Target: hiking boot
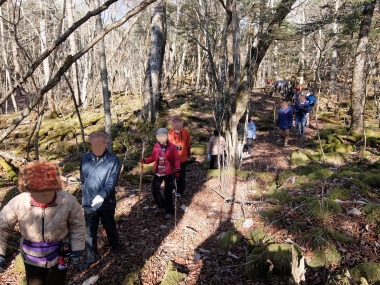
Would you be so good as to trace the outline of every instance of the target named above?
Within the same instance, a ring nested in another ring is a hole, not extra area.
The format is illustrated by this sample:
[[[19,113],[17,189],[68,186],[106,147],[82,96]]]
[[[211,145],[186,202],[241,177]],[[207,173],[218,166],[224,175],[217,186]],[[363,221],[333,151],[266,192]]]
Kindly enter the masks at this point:
[[[155,211],[154,212],[156,215],[161,214],[163,209],[157,207]]]
[[[166,220],[168,220],[172,218],[174,216],[170,214],[166,214],[165,217]]]

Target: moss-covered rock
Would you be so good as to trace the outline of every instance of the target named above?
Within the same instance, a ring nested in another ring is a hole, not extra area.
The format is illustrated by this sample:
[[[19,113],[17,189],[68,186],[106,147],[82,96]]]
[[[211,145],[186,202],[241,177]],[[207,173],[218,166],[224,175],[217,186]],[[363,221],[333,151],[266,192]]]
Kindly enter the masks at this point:
[[[319,169],[321,170],[317,170],[307,175],[308,178],[314,180],[323,178],[327,178],[334,174],[335,173],[331,170],[327,169]]]
[[[339,152],[334,152],[330,153],[325,153],[326,163],[336,165],[342,165],[346,160],[345,155]]]
[[[278,278],[285,277],[289,277],[291,274],[292,250],[292,246],[288,244],[272,244],[254,249],[248,257],[248,262],[245,268],[244,274],[246,278],[251,279],[273,277]],[[300,254],[295,247],[298,256]]]
[[[79,168],[79,164],[76,162],[65,162],[67,163],[63,164],[62,168],[62,172],[65,173],[69,173],[75,170],[78,170]]]
[[[306,259],[306,264],[310,267],[314,268],[328,266],[334,264],[340,264],[342,256],[341,255],[337,250],[335,246],[331,244],[316,250],[313,253],[313,257],[309,259]]]
[[[219,246],[224,249],[225,249],[237,243],[241,242],[242,238],[242,236],[234,231],[228,231],[221,236],[219,240]]]
[[[275,179],[275,175],[274,173],[266,172],[255,172],[251,173],[251,176],[259,182],[259,183],[268,185],[268,186],[272,184]]]
[[[161,285],[176,285],[181,284],[181,283],[186,281],[186,279],[187,275],[184,273],[180,273],[176,268],[173,262],[169,261],[168,266],[163,279],[161,283]]]
[[[372,284],[379,285],[380,283],[380,264],[376,263],[366,262],[368,263],[362,263],[357,265],[349,271],[352,277],[355,281],[360,282],[363,277],[370,283]]]
[[[277,189],[275,189],[277,188],[269,190],[266,194],[266,196],[273,200],[273,202],[277,202],[278,200],[278,203],[282,204],[290,202],[292,199],[291,195],[285,190]]]
[[[200,144],[196,145],[193,145],[190,150],[192,155],[198,155],[200,156],[205,155],[206,151],[206,145]]]
[[[368,173],[364,179],[362,180],[363,182],[371,187],[374,187],[379,188],[380,186],[380,174]]]
[[[289,178],[297,176],[292,170],[286,170],[279,173],[277,181],[278,182],[278,186],[280,186],[284,184]]]
[[[335,147],[335,151],[338,152],[346,154],[354,151],[354,147],[350,144],[340,144]]]
[[[291,166],[303,166],[307,165],[310,161],[310,158],[304,153],[300,150],[294,150],[291,154],[290,158],[290,162]]]
[[[366,214],[366,220],[370,222],[380,222],[380,205],[372,204],[368,204],[362,209],[362,213]]]
[[[350,195],[351,195],[353,191],[350,189],[342,188],[337,186],[332,189],[328,195],[329,198],[333,200],[337,199],[342,200],[348,199]]]
[[[127,274],[121,284],[122,285],[139,285],[141,284],[139,278],[138,274],[134,272]]]

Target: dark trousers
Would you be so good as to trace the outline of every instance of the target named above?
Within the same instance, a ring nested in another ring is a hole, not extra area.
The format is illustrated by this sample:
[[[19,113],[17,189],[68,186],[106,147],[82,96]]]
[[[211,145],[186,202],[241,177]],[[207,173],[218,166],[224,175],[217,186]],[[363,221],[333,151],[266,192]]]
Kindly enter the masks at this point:
[[[249,156],[251,153],[253,142],[253,138],[247,138],[247,152]]]
[[[38,266],[31,265],[24,263],[25,267],[26,277],[26,281],[27,285],[65,285],[65,281],[67,272],[67,269],[63,270],[59,270],[57,265],[54,266],[50,268],[36,267]]]
[[[173,176],[172,175],[164,176],[160,176],[154,175],[151,188],[154,199],[159,209],[164,208],[166,208],[166,214],[174,214],[174,210],[172,192],[174,188],[173,180]],[[160,191],[160,187],[163,181],[165,181],[165,189],[164,194],[165,200],[162,196]]]
[[[220,157],[220,164],[221,168],[223,168],[224,162],[224,155],[211,155],[210,164],[210,169],[217,169],[218,167],[218,157]]]
[[[180,167],[181,167],[180,176],[178,180],[177,188],[177,192],[181,194],[182,195],[184,194],[186,183],[186,173],[187,161],[186,161],[182,163],[181,162]]]
[[[113,250],[119,250],[119,236],[116,227],[116,223],[114,219],[115,209],[111,210],[95,211],[89,210],[85,210],[86,234],[85,245],[86,243],[86,262],[94,262],[99,259],[97,247],[97,239],[99,220],[101,218],[103,226],[106,232],[109,244]]]

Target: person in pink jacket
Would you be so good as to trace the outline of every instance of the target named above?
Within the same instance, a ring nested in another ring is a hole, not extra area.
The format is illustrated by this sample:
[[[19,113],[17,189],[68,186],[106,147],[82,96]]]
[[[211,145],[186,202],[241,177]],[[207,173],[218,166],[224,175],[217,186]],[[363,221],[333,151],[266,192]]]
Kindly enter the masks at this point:
[[[168,130],[164,128],[159,128],[156,133],[157,143],[155,144],[150,157],[141,159],[140,162],[144,164],[149,164],[155,161],[154,168],[154,176],[151,188],[154,199],[157,205],[156,214],[160,214],[165,207],[166,211],[165,219],[171,219],[174,213],[173,199],[172,194],[174,177],[178,179],[180,176],[180,160],[177,147],[168,140]],[[165,181],[165,186],[164,199],[160,192],[160,187],[163,181]]]

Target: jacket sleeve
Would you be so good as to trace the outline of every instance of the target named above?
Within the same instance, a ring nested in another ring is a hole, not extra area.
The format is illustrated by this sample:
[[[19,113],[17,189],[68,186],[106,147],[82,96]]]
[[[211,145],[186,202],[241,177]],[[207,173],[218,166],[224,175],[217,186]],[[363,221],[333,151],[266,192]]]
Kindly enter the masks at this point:
[[[151,156],[145,159],[145,163],[148,164],[152,163],[153,162],[157,161],[158,157],[158,153],[157,144],[155,144],[153,148]]]
[[[291,128],[293,124],[293,112],[291,109],[288,113],[288,124],[289,128]]]
[[[186,144],[187,150],[187,158],[190,158],[191,156],[190,140],[190,134],[191,133],[187,132],[187,143],[186,141],[187,146]]]
[[[119,175],[121,168],[120,162],[118,158],[116,158],[112,166],[111,172],[108,178],[105,183],[105,184],[103,188],[100,192],[99,195],[104,199],[110,195],[111,193],[115,191],[115,188],[118,181]]]
[[[173,145],[172,155],[174,163],[175,171],[180,170],[181,168],[180,163],[180,159],[179,154],[175,146]]]
[[[213,143],[212,144],[213,139],[213,136],[212,136],[209,141],[207,145],[206,154],[208,154],[206,155],[211,154],[212,145]]]
[[[310,105],[308,103],[304,106],[306,107],[306,111],[309,112],[310,112]]]
[[[256,136],[256,126],[254,122],[252,122],[252,128],[251,126],[252,129],[253,137],[255,140]]]
[[[12,233],[17,222],[18,222],[18,218],[16,213],[14,209],[14,198],[6,205],[4,207],[0,213],[0,254],[4,255],[5,257],[6,253],[6,249],[8,236]]]
[[[82,209],[80,205],[74,196],[70,195],[70,206],[71,204],[68,220],[68,228],[70,237],[71,249],[73,251],[79,251],[84,250],[85,246],[85,236],[86,232],[85,221]]]

